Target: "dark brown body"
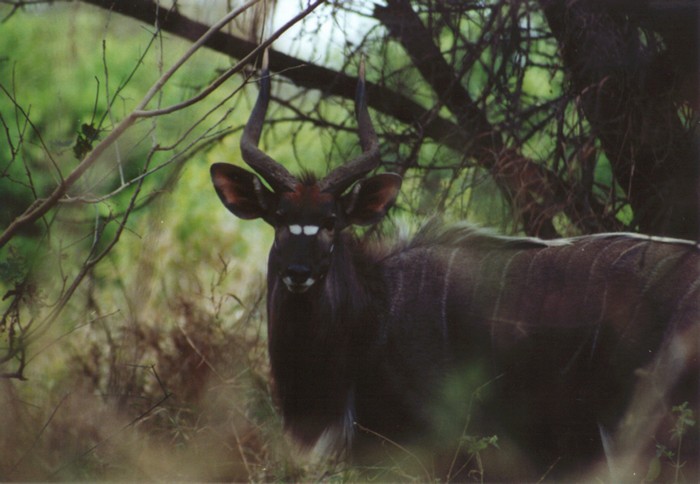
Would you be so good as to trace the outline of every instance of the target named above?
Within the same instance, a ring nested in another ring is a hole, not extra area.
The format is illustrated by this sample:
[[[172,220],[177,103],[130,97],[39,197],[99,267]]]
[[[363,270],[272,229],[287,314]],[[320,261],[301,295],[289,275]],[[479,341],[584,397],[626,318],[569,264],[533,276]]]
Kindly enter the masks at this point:
[[[356,105],[362,154],[318,180],[310,176],[296,177],[257,148],[269,96],[269,73],[263,68],[261,92],[241,139],[242,158],[264,178],[270,189],[254,174],[235,165],[216,163],[211,168],[212,181],[222,202],[234,215],[246,219],[262,218],[276,230],[268,266],[268,332],[272,374],[286,430],[303,446],[327,454],[352,454],[362,462],[382,460],[389,448],[415,461],[432,460],[438,476],[463,479],[459,456],[470,458],[464,437],[498,436],[502,449],[483,453],[485,479],[538,480],[544,476],[637,481],[655,457],[657,444],[677,451],[673,477],[698,478],[698,427],[684,430],[680,444],[672,439],[673,406],[687,402],[697,415],[700,330],[700,248],[692,242],[656,239],[630,234],[608,234],[553,241],[493,236],[465,225],[449,227],[430,223],[412,241],[392,247],[388,240],[361,241],[352,235],[351,226],[374,224],[383,218],[400,193],[401,177],[389,173],[367,176],[379,163],[379,146],[364,99],[364,69],[361,64]],[[384,461],[395,462],[396,453]]]
[[[535,479],[553,466],[553,476],[579,472],[604,458],[603,435],[614,441],[637,388],[650,378],[655,364],[663,382],[649,415],[634,416],[648,434],[644,449],[667,437],[656,419],[670,414],[670,406],[687,401],[697,404],[698,328],[700,324],[700,254],[690,242],[652,240],[630,235],[604,235],[549,242],[491,236],[467,227],[444,229],[429,227],[411,244],[381,257],[350,241],[331,267],[324,284],[301,299],[285,293],[271,276],[269,298],[270,353],[283,411],[291,433],[310,446],[325,434],[324,446],[337,450],[348,444],[358,446],[384,439],[448,452],[456,447],[467,417],[474,419],[467,434],[494,435],[517,447],[530,466],[516,477]],[[480,405],[468,406],[478,386],[482,388]],[[699,435],[694,429],[686,442],[690,452]],[[464,401],[450,398],[456,392]]]

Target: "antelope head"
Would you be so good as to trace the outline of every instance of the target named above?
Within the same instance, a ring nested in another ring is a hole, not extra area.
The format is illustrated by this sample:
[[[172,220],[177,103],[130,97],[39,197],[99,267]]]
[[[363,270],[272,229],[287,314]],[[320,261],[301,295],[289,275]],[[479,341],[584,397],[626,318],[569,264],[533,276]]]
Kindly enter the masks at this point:
[[[368,225],[378,222],[395,201],[401,185],[401,176],[387,173],[366,177],[380,162],[378,140],[367,108],[365,91],[364,62],[360,64],[355,104],[357,122],[362,153],[356,158],[334,169],[318,182],[310,177],[295,177],[286,168],[259,149],[258,145],[270,95],[270,76],[265,52],[258,98],[243,132],[240,144],[243,159],[257,174],[227,163],[217,163],[211,166],[211,177],[217,193],[224,205],[235,215],[243,219],[261,218],[275,228],[275,241],[270,254],[269,270],[282,280],[287,289],[293,293],[304,293],[324,278],[331,264],[335,248],[341,241],[340,232],[350,225]],[[270,186],[265,185],[258,175]]]

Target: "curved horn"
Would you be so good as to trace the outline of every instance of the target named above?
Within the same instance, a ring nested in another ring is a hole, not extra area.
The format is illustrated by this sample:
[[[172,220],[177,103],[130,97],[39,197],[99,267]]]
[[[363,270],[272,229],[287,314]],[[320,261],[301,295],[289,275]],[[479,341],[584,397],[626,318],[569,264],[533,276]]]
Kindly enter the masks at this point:
[[[378,166],[380,162],[380,156],[378,139],[369,114],[366,101],[365,68],[364,56],[360,62],[355,101],[355,108],[360,142],[363,153],[351,161],[336,168],[327,175],[319,184],[320,190],[340,194],[356,181]]]
[[[240,142],[241,153],[244,161],[267,181],[275,192],[292,191],[297,183],[296,179],[286,168],[259,149],[258,145],[265,116],[270,97],[270,76],[268,64],[268,53],[265,49],[263,56],[263,62],[260,81],[260,89],[257,100],[245,127]]]

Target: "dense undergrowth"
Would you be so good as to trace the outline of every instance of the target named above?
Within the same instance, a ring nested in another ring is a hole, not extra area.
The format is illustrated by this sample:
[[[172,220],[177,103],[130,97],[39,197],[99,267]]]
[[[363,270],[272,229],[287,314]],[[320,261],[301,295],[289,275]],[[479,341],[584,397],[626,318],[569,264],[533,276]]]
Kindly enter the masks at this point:
[[[16,360],[3,361],[11,369],[21,366],[20,378],[0,378],[0,480],[239,481],[376,481],[489,480],[488,457],[517,453],[501,435],[474,435],[467,426],[454,446],[467,456],[466,461],[448,463],[449,474],[439,474],[430,459],[386,440],[391,457],[378,467],[364,468],[336,462],[319,462],[300,454],[284,437],[269,378],[265,315],[265,259],[273,234],[262,222],[240,222],[222,208],[209,181],[208,166],[215,161],[237,161],[239,127],[249,112],[252,96],[225,97],[240,87],[237,83],[211,96],[223,104],[196,106],[182,115],[140,125],[122,141],[120,149],[127,172],[120,174],[111,164],[98,165],[72,196],[98,196],[125,189],[98,202],[67,204],[0,252],[0,287],[5,318],[0,329],[0,350],[5,350],[26,320],[41,320],[59,304],[69,282],[92,255],[107,245],[124,220],[125,230],[115,247],[89,271],[52,324],[27,331]],[[82,156],[81,143],[96,143],[150,85],[160,63],[171,61],[189,45],[172,38],[156,39],[161,48],[147,54],[152,36],[144,26],[72,6],[62,9],[22,13],[2,24],[0,43],[13,58],[0,58],[0,81],[13,96],[0,99],[6,137],[16,143],[9,158],[7,149],[0,150],[2,164],[0,225],[4,225],[55,182],[56,173],[66,173]],[[161,171],[151,174],[131,203],[134,184],[119,186],[119,176],[136,179],[150,148],[168,146],[210,109],[218,115],[200,150],[176,149]],[[279,124],[265,141],[279,159],[298,160],[297,146],[282,142],[293,136],[307,150],[302,154],[322,167],[326,153],[346,151],[345,138],[320,137],[315,130]],[[455,183],[459,179],[484,175],[455,172],[449,206],[460,212],[470,210],[471,220],[497,221],[505,206],[492,186]],[[188,97],[230,62],[209,52],[193,60],[162,99],[164,105]],[[682,463],[676,455],[696,415],[681,405],[669,411],[675,422],[675,448],[660,447],[639,475],[653,480],[662,469],[677,468],[676,479],[682,480]],[[420,180],[408,176],[396,215],[435,213],[434,198],[420,196]],[[109,111],[101,97],[128,78]],[[35,128],[21,128],[17,106],[25,106]],[[103,114],[103,131],[92,141],[84,137]],[[15,313],[7,305],[21,291],[22,310]],[[457,393],[467,411],[475,395]],[[607,474],[604,466],[590,471],[593,478]],[[441,190],[445,181],[435,177],[433,191]],[[120,218],[128,206],[135,210],[128,220]],[[472,199],[461,185],[480,192]],[[138,63],[147,67],[128,77]],[[24,181],[25,172],[35,177]]]

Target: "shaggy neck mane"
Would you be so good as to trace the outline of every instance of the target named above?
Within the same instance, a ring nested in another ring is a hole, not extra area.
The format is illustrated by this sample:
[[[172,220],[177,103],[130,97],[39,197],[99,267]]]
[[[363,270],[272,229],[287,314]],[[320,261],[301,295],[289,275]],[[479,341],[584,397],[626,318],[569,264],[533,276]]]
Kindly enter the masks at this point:
[[[376,317],[370,307],[370,300],[374,305],[379,286],[375,281],[379,278],[370,273],[376,267],[368,258],[352,235],[343,234],[342,239],[336,243],[332,263],[326,276],[304,294],[291,294],[276,274],[268,274],[268,332],[270,356],[273,376],[286,427],[299,442],[308,447],[321,442],[325,447],[342,448],[348,444],[352,434],[352,423],[354,419],[354,384],[358,365],[367,349],[366,343],[371,340]]]

